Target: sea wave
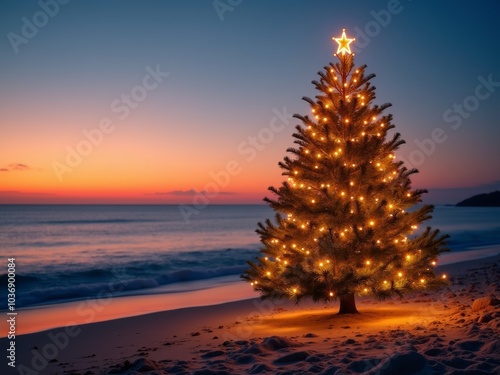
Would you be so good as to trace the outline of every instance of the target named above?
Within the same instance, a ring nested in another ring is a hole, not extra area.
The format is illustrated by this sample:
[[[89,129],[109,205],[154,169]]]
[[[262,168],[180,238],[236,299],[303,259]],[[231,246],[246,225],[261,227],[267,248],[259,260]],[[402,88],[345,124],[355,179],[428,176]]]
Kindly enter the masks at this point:
[[[447,241],[448,247],[453,251],[461,251],[488,246],[496,245],[500,244],[500,226],[483,230],[463,230],[446,232],[451,236]]]
[[[58,302],[72,300],[79,300],[83,299],[94,298],[105,295],[117,295],[129,292],[149,289],[175,283],[202,280],[208,280],[224,276],[239,275],[244,271],[245,266],[230,266],[204,270],[181,269],[157,275],[153,277],[135,278],[137,277],[129,278],[125,276],[120,277],[115,274],[115,277],[103,282],[83,283],[72,285],[63,285],[53,286],[49,288],[35,288],[23,293],[18,293],[17,304],[18,307],[24,307]],[[29,276],[20,278],[20,283],[27,281],[37,282],[40,281],[37,277]]]
[[[97,265],[87,268],[78,268],[73,264],[62,265],[53,270],[50,266],[32,273],[17,272],[16,279],[18,290],[16,303],[18,307],[24,307],[70,300],[93,298],[102,291],[116,295],[121,293],[148,289],[171,284],[205,280],[209,285],[211,279],[243,273],[246,266],[246,261],[258,255],[258,249],[254,248],[224,249],[218,249],[210,251],[196,251],[164,254],[156,259],[140,260],[136,257],[125,262],[115,262],[111,259],[107,266]],[[5,291],[0,291],[0,300],[3,301],[0,310],[5,309],[6,298]],[[7,275],[3,273],[0,277],[0,284],[7,285]]]

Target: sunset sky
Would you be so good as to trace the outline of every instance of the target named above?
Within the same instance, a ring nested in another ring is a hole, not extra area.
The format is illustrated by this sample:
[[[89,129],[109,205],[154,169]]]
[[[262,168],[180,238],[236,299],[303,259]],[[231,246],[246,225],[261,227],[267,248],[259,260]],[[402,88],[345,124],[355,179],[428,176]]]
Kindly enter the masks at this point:
[[[429,189],[428,202],[453,203],[474,193],[493,191],[500,188],[500,51],[499,2],[491,0],[477,3],[448,1],[439,2],[402,0],[378,1],[233,0],[183,1],[67,1],[43,0],[39,2],[1,1],[0,9],[0,203],[189,203],[201,192],[217,183],[222,191],[212,194],[209,203],[260,203],[269,186],[279,184],[283,178],[277,165],[293,142],[291,135],[298,120],[289,118],[293,113],[308,114],[310,109],[300,98],[317,95],[312,84],[322,67],[335,60],[332,36],[339,36],[345,27],[348,35],[356,37],[356,64],[368,64],[367,73],[375,73],[376,104],[390,103],[396,129],[408,143],[396,154],[420,170],[412,185]],[[438,128],[442,129],[440,143],[429,141]]]

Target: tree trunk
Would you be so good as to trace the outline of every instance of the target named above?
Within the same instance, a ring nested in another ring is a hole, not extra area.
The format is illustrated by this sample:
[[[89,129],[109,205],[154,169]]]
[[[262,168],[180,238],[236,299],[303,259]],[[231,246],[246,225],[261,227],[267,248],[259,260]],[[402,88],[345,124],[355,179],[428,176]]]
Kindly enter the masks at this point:
[[[338,314],[351,314],[358,313],[355,303],[355,297],[353,293],[349,293],[349,294],[341,298],[340,299],[340,308]]]

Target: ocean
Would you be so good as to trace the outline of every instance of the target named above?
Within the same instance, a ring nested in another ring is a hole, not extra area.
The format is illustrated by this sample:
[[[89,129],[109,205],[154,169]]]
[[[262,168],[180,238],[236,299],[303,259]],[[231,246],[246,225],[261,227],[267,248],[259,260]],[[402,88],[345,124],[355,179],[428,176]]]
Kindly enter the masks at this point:
[[[0,285],[7,286],[7,258],[14,257],[16,261],[16,302],[18,308],[95,298],[104,289],[113,291],[115,295],[144,295],[164,292],[179,293],[216,284],[222,280],[236,280],[246,267],[246,261],[259,255],[259,238],[255,231],[258,222],[275,215],[270,208],[263,205],[211,205],[201,210],[186,222],[177,205],[2,205],[0,209],[0,259],[4,259],[4,266],[0,266]],[[476,208],[436,206],[433,219],[427,223],[450,235],[448,244],[454,254],[468,254],[468,259],[498,254],[500,246],[500,208]],[[7,308],[6,287],[0,287],[0,311]],[[442,256],[448,263],[465,258]]]

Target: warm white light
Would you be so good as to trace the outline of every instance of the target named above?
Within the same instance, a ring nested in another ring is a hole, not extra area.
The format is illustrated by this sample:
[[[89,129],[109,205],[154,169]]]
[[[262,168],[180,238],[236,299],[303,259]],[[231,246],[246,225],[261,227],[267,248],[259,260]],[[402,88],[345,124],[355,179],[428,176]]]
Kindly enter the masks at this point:
[[[339,39],[334,37],[332,38],[336,43],[337,41],[338,45],[337,54],[341,53],[343,54],[347,53],[352,54],[350,47],[350,43],[351,43],[356,39],[354,38],[347,38],[345,31],[343,28],[342,35]]]

